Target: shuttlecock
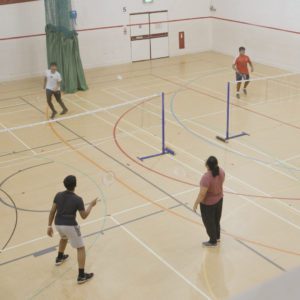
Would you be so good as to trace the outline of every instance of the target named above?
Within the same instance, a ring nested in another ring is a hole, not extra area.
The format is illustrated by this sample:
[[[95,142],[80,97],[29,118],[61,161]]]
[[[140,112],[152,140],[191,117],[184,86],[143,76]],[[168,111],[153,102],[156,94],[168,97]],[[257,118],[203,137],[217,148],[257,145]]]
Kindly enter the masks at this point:
[[[122,80],[124,78],[120,75],[118,75],[117,78],[118,80]]]

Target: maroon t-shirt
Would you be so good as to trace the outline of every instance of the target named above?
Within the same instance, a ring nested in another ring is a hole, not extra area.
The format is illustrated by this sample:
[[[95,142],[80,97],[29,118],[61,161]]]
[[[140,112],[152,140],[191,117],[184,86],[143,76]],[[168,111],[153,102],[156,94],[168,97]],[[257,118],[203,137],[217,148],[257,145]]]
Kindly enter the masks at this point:
[[[203,202],[203,204],[208,205],[213,205],[219,202],[223,197],[223,185],[225,178],[225,174],[224,170],[220,168],[220,173],[218,176],[214,177],[212,176],[212,172],[210,171],[206,172],[202,177],[200,183],[200,187],[204,187],[208,188],[208,190],[205,198]]]

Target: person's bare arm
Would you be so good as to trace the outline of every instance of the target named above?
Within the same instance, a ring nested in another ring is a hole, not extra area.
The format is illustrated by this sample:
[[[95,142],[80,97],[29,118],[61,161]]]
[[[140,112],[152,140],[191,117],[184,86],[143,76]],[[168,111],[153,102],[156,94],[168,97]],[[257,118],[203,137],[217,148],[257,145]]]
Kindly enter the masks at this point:
[[[52,237],[53,235],[53,230],[52,225],[55,215],[57,211],[57,207],[55,203],[53,203],[52,207],[49,214],[48,223],[48,228],[47,232],[48,236]]]
[[[196,200],[193,208],[194,212],[196,212],[198,205],[203,202],[206,196],[208,189],[209,188],[205,187],[201,186],[200,189],[200,191]]]
[[[251,61],[249,61],[250,69],[251,67],[251,72],[254,72],[254,67]]]
[[[237,72],[238,72],[236,66],[235,62],[232,66],[232,69]]]
[[[95,199],[91,202],[86,210],[79,211],[80,215],[82,219],[86,219],[89,215],[93,207],[97,204],[98,198]]]

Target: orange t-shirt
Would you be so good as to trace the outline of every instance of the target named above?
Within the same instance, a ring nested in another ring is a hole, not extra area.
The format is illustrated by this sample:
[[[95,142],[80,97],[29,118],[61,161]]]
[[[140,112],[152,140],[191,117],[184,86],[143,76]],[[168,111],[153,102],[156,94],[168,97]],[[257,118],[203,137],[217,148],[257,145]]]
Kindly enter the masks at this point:
[[[237,57],[234,63],[235,64],[237,69],[239,73],[244,74],[249,74],[248,65],[251,61],[249,57],[246,55],[241,55]]]

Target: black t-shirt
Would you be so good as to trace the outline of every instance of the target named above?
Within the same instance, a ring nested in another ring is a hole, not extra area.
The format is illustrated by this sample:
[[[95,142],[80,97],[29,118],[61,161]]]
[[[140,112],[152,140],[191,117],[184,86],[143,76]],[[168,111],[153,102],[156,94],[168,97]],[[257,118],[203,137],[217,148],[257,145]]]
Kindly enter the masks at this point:
[[[65,191],[57,194],[54,199],[54,203],[55,203],[57,207],[57,211],[55,219],[55,225],[73,226],[78,224],[76,220],[76,215],[77,211],[80,211],[85,210],[84,205],[82,198],[78,196],[74,193],[69,191]]]

